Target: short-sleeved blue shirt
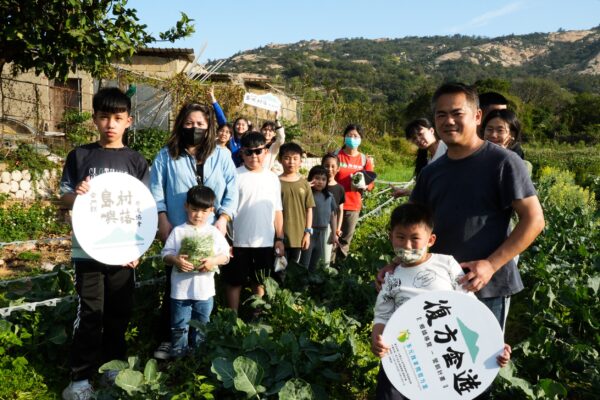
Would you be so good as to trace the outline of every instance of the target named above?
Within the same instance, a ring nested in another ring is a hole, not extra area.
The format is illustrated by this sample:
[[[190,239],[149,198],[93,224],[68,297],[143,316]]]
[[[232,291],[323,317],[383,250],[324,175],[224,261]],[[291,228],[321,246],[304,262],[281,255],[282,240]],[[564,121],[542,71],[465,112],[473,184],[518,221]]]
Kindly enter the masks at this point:
[[[431,251],[435,253],[452,255],[459,262],[473,261],[487,258],[505,241],[510,232],[509,225],[512,212],[512,201],[537,195],[523,161],[515,154],[489,142],[485,142],[476,152],[465,158],[458,160],[450,159],[446,154],[423,169],[411,196],[411,200],[427,204],[434,212],[434,229],[437,239]],[[482,298],[513,295],[523,289],[523,284],[515,262],[511,260],[496,272],[488,284],[476,294]]]

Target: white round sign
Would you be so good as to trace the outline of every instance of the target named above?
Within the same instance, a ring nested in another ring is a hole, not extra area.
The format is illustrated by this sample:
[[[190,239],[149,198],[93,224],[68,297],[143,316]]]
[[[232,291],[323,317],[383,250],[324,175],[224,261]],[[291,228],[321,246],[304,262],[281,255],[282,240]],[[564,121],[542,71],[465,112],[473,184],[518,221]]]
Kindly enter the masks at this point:
[[[493,381],[499,371],[496,357],[503,352],[503,335],[497,320],[488,308],[473,296],[458,292],[444,291],[432,291],[420,295],[409,300],[396,310],[386,325],[383,334],[383,339],[391,348],[381,362],[390,381],[402,394],[410,399],[472,399],[483,392]]]
[[[140,258],[150,246],[156,234],[158,219],[156,204],[148,188],[140,181],[134,177],[125,173],[117,172],[108,172],[95,177],[89,181],[90,190],[86,194],[77,196],[73,206],[72,217],[72,224],[75,237],[82,248],[90,257],[102,263],[110,265],[123,265]]]

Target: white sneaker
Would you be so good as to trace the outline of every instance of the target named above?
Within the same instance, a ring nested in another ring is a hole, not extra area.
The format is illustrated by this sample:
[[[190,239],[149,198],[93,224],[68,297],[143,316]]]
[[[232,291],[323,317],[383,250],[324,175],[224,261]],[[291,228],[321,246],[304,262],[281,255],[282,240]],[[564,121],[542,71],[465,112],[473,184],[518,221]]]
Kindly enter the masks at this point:
[[[63,390],[62,395],[62,400],[87,400],[92,399],[94,394],[93,389],[90,383],[87,381],[84,383],[78,383],[72,382]]]
[[[170,354],[172,346],[171,347],[171,342],[162,342],[159,346],[154,353],[154,358],[164,360],[168,360],[171,356]]]

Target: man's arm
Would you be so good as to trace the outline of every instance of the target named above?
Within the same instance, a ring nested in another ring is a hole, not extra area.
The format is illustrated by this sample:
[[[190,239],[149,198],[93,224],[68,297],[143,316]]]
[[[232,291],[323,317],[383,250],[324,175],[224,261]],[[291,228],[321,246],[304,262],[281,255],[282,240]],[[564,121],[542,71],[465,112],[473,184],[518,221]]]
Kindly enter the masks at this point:
[[[275,213],[274,226],[276,239],[274,244],[275,250],[279,256],[284,254],[284,245],[282,240],[276,240],[284,238],[283,221],[283,215],[282,210],[276,210]]]
[[[460,263],[462,267],[470,270],[461,280],[464,285],[465,289],[472,291],[478,291],[487,285],[493,274],[517,255],[526,250],[544,228],[545,223],[542,209],[537,196],[531,196],[526,198],[512,201],[512,206],[519,218],[518,223],[504,242],[486,259]]]

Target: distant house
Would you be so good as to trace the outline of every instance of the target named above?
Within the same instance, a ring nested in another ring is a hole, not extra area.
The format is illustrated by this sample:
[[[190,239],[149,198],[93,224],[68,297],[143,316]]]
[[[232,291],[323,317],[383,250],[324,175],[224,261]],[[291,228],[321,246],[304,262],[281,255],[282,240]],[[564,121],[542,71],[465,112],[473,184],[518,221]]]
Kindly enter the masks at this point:
[[[38,76],[32,73],[23,73],[14,77],[9,73],[10,65],[5,66],[0,82],[2,89],[0,93],[0,135],[6,138],[24,139],[46,134],[54,134],[58,131],[65,111],[70,110],[92,112],[92,98],[100,84],[104,86],[116,85],[127,91],[131,77],[139,76],[142,83],[136,83],[135,93],[132,97],[132,110],[135,128],[155,127],[170,130],[175,112],[169,94],[151,84],[148,80],[154,79],[158,81],[169,78],[179,73],[193,70],[201,73],[189,74],[208,78],[206,82],[225,83],[243,86],[245,90],[260,94],[270,92],[277,96],[282,102],[283,118],[292,122],[296,121],[296,100],[285,95],[281,89],[273,86],[267,77],[253,74],[221,74],[203,70],[201,66],[194,64],[195,58],[193,50],[184,48],[146,48],[138,50],[130,60],[113,64],[116,72],[116,79],[99,81],[84,71],[69,74],[65,82],[48,79],[42,75]],[[272,118],[272,114],[247,106],[241,111],[256,123]],[[235,116],[229,115],[230,120]]]
[[[13,77],[10,73],[11,67],[9,63],[4,69],[0,81],[1,88],[0,93],[0,133],[6,140],[12,137],[24,139],[40,132],[57,130],[65,110],[91,110],[91,101],[94,89],[94,81],[88,73],[82,72],[70,73],[65,81],[51,80],[42,75],[37,76],[31,72],[23,73]]]

